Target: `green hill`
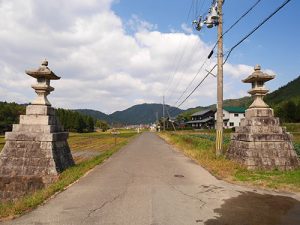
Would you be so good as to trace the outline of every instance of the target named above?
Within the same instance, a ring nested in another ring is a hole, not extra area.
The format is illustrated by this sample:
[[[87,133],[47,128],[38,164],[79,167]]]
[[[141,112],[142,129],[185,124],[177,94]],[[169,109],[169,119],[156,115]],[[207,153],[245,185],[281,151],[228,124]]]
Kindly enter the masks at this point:
[[[96,110],[88,109],[75,109],[74,111],[80,112],[81,113],[92,117],[96,119],[106,121],[110,123],[111,123],[114,121],[110,119],[109,115],[106,114],[102,112]]]
[[[127,124],[145,124],[152,123],[156,121],[156,113],[159,119],[160,118],[162,117],[162,104],[144,104],[136,105],[129,108],[125,110],[115,112],[109,116],[115,120]],[[182,112],[184,110],[166,105],[171,117],[176,116]],[[166,115],[167,117],[167,113],[166,111]]]
[[[111,124],[135,125],[142,124],[147,124],[152,123],[156,121],[156,113],[159,119],[162,117],[162,108],[163,108],[162,104],[148,104],[146,103],[144,104],[135,105],[127,109],[121,111],[117,111],[109,115],[106,114],[99,111],[86,109],[77,109],[79,112],[93,117],[97,119],[104,120]],[[171,117],[176,116],[184,111],[180,109],[166,105],[166,108],[169,112]],[[166,117],[168,116],[166,110]]]
[[[285,85],[281,87],[275,91],[269,94],[265,97],[265,100],[268,104],[273,105],[281,104],[281,103],[286,101],[289,100],[296,102],[300,100],[300,75],[299,77],[290,82]]]
[[[299,77],[290,82],[276,90],[268,94],[265,98],[266,103],[270,105],[275,109],[275,113],[284,120],[286,119],[283,117],[288,117],[288,115],[283,115],[281,111],[287,111],[281,108],[286,108],[290,111],[294,110],[288,108],[297,107],[297,104],[300,104],[300,75]],[[237,99],[226,99],[223,103],[224,107],[232,106],[248,108],[251,103],[252,103],[253,99],[249,96],[244,97]],[[210,108],[216,108],[215,104],[207,106],[200,106],[195,108],[191,108],[184,111],[181,115],[187,119],[189,119],[190,115],[195,112]],[[290,106],[292,101],[296,106]],[[289,100],[289,105],[288,103]]]

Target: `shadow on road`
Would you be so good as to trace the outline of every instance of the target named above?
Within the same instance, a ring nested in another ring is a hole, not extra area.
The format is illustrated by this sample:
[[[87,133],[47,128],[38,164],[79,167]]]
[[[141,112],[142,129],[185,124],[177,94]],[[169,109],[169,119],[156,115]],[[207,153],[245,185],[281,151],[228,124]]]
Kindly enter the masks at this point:
[[[300,225],[300,202],[292,198],[283,196],[277,196],[266,194],[259,194],[251,192],[242,192],[242,194],[236,197],[229,199],[225,200],[224,204],[219,208],[214,210],[215,213],[219,214],[219,217],[212,219],[207,220],[204,224],[207,225],[257,225],[255,224],[264,225],[282,225]]]

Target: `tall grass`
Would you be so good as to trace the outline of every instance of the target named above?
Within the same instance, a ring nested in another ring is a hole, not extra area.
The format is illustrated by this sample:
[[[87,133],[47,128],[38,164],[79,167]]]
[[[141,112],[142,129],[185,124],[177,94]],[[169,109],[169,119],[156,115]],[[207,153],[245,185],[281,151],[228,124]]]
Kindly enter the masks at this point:
[[[4,135],[1,135],[0,138],[0,152],[1,152],[3,147],[4,147],[5,142]]]

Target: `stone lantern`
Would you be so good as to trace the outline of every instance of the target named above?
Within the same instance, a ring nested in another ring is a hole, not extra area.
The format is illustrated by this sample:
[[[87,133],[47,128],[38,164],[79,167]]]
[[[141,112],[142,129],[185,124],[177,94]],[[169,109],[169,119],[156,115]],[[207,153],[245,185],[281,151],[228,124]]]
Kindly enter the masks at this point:
[[[20,115],[20,124],[14,124],[12,132],[6,132],[5,136],[6,142],[4,147],[0,155],[0,201],[13,200],[41,188],[47,186],[58,179],[60,173],[67,168],[75,164],[67,141],[68,136],[68,132],[64,132],[62,127],[58,119],[55,114],[55,110],[48,101],[47,96],[54,88],[50,86],[50,80],[56,80],[61,79],[48,68],[48,61],[43,61],[39,69],[26,71],[27,74],[37,79],[37,83],[32,86],[38,96],[32,103],[26,107],[26,115]]]
[[[265,82],[274,79],[275,75],[269,75],[261,71],[261,68],[258,64],[254,69],[253,73],[243,80],[244,83],[252,83],[252,88],[248,93],[254,97],[254,101],[246,111],[245,116],[241,121],[240,125],[231,136],[231,141],[226,156],[231,159],[245,166],[249,169],[262,169],[271,170],[275,169],[284,170],[291,170],[299,167],[299,160],[292,143],[292,137],[284,128],[280,126],[279,118],[274,117],[273,109],[268,106],[263,100],[263,98],[268,92],[264,85]]]
[[[260,65],[256,65],[252,74],[242,81],[245,83],[251,83],[252,85],[252,89],[247,92],[253,96],[254,96],[254,101],[250,106],[249,108],[269,108],[269,106],[263,101],[263,97],[267,94],[269,90],[265,88],[264,83],[275,78],[275,75],[269,75],[265,73],[262,72],[261,69]]]
[[[48,61],[44,60],[39,68],[35,70],[26,70],[25,73],[37,79],[37,83],[31,86],[34,89],[38,96],[31,104],[34,105],[44,105],[51,106],[51,104],[47,98],[47,95],[51,94],[49,93],[55,90],[54,89],[54,88],[50,86],[50,80],[59,80],[60,78],[48,68]]]

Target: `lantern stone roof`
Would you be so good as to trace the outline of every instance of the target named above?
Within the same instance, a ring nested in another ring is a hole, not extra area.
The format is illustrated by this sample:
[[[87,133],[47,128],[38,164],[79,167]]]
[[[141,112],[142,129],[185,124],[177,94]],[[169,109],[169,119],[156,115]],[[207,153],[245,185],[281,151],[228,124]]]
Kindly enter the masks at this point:
[[[35,78],[45,78],[51,80],[58,80],[61,78],[58,76],[52,71],[48,68],[48,61],[46,60],[44,60],[39,68],[35,70],[28,70],[24,71],[27,72],[25,73]]]
[[[274,79],[275,75],[270,75],[262,72],[261,69],[260,65],[256,65],[254,69],[254,72],[246,78],[247,79],[241,80],[245,83],[252,83],[256,81],[268,81]]]

